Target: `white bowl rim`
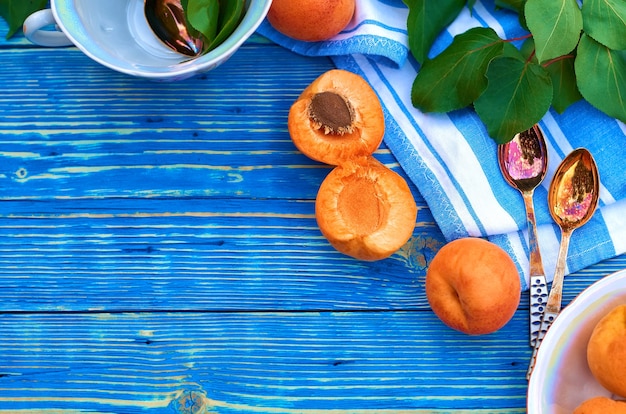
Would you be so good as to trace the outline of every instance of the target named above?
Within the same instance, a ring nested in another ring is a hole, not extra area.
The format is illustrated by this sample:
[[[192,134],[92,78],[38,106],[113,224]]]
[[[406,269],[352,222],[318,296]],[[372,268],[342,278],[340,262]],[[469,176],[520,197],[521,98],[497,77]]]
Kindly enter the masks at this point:
[[[562,335],[564,330],[569,326],[570,319],[574,316],[578,314],[581,308],[586,308],[594,304],[601,305],[597,302],[605,298],[609,294],[613,292],[616,284],[626,286],[626,268],[610,274],[595,282],[585,289],[568,304],[562,311],[546,334],[539,349],[537,357],[537,363],[530,378],[527,396],[527,413],[543,413],[542,398],[537,398],[545,388],[543,380],[549,374],[548,369],[550,364],[543,364],[540,362],[547,358],[554,349]],[[626,302],[626,289],[624,292],[624,302]],[[606,308],[610,310],[612,306]]]
[[[250,8],[245,13],[241,23],[230,36],[214,49],[200,57],[172,66],[173,70],[161,71],[149,71],[120,66],[102,59],[94,54],[77,40],[70,30],[64,26],[64,21],[61,17],[61,13],[55,1],[51,1],[51,9],[59,27],[78,49],[95,61],[113,70],[130,75],[156,80],[168,80],[184,79],[206,71],[212,69],[231,57],[236,51],[256,30],[262,23],[270,8],[272,0],[249,0],[249,7],[255,4],[261,4],[262,8],[253,8],[254,14],[249,13]]]

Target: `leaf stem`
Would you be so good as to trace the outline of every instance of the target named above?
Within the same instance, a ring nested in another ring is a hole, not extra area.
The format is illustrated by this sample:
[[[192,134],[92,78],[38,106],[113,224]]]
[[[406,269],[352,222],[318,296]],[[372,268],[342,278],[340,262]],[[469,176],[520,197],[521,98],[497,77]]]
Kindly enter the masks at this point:
[[[569,54],[567,55],[563,55],[552,59],[542,64],[543,67],[548,67],[548,66],[561,60],[568,59],[573,59],[574,57],[574,55]]]
[[[513,42],[527,39],[532,37],[532,35],[530,32],[529,34],[522,36],[514,38],[506,39],[503,41],[508,42]]]

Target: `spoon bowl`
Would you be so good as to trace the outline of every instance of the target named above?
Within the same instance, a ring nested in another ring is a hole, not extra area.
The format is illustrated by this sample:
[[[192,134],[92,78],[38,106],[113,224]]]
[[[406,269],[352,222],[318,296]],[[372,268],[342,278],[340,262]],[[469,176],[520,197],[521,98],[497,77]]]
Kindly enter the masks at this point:
[[[561,240],[554,277],[547,304],[541,323],[539,335],[534,348],[527,376],[529,378],[535,363],[536,355],[541,341],[561,310],[562,292],[566,261],[570,238],[574,230],[582,226],[590,220],[596,210],[599,198],[600,183],[598,169],[592,154],[584,148],[580,148],[571,152],[561,163],[557,169],[549,189],[548,200],[552,217],[561,230]]]
[[[578,148],[563,160],[556,172],[548,196],[548,201],[551,208],[550,213],[557,224],[564,232],[571,231],[585,224],[592,216],[598,203],[599,191],[599,176],[597,167],[594,159],[589,151],[583,148]]]
[[[538,125],[534,125],[533,127],[518,134],[509,142],[498,146],[498,162],[503,176],[510,186],[519,190],[524,200],[529,237],[530,287],[530,346],[534,347],[538,335],[547,296],[547,284],[543,267],[537,236],[537,232],[533,201],[534,190],[543,180],[546,174],[548,162],[548,157],[544,135]]]
[[[498,160],[500,168],[504,178],[512,187],[516,188],[521,192],[533,191],[543,180],[546,174],[547,170],[548,159],[545,138],[541,130],[538,125],[534,125],[533,127],[516,135],[512,140],[507,143],[498,146]]]
[[[197,56],[202,52],[204,40],[197,32],[191,30],[187,22],[181,0],[145,0],[144,7],[145,16],[149,26],[159,40],[174,50],[182,54],[193,57]]]

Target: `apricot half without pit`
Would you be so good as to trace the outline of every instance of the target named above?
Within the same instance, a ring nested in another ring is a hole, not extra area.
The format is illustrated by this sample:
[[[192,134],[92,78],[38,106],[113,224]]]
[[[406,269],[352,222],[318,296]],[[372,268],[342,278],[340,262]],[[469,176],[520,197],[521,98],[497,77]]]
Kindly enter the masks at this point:
[[[321,75],[308,86],[290,108],[288,119],[288,129],[293,142],[300,151],[312,159],[331,165],[338,165],[354,157],[371,155],[380,145],[384,136],[385,124],[383,109],[376,93],[364,79],[358,75],[345,70],[333,69]]]
[[[409,240],[414,230],[417,214],[417,207],[411,192],[405,180],[399,175],[370,156],[349,160],[334,168],[324,180],[321,185],[316,199],[315,212],[318,225],[322,233],[334,248],[347,255],[362,260],[373,261],[385,258],[393,254]]]

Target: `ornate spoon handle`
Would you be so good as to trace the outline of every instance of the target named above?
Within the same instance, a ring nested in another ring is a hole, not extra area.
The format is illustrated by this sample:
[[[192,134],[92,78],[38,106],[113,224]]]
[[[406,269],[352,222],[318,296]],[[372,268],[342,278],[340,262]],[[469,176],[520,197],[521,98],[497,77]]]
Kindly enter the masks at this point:
[[[541,275],[530,276],[530,345],[534,348],[543,329],[542,322],[548,296],[547,283],[545,276]],[[543,331],[543,335],[545,335],[545,331]]]
[[[545,309],[548,295],[547,284],[542,262],[537,235],[537,229],[534,211],[533,198],[533,190],[522,192],[526,210],[530,255],[529,253],[530,271],[530,346],[534,347],[538,337],[543,313]]]
[[[563,230],[559,251],[555,273],[545,310],[542,318],[537,338],[533,348],[533,352],[527,373],[527,379],[529,379],[534,368],[539,347],[547,332],[559,314],[561,310],[562,292],[566,258],[572,230]]]
[[[531,376],[535,364],[538,351],[541,343],[544,338],[546,333],[558,315],[558,312],[545,311],[541,320],[540,327],[538,331],[538,336],[534,345],[533,350],[526,377],[528,381]]]

